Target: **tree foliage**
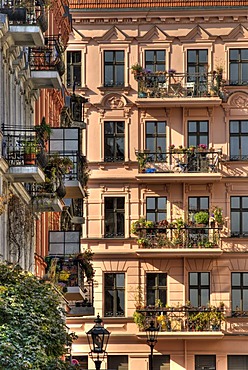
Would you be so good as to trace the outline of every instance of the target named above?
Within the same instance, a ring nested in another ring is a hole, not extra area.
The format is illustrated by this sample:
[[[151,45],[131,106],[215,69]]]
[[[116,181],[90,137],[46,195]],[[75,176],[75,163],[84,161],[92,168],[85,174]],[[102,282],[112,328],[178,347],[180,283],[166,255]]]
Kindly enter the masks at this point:
[[[66,346],[70,345],[75,338],[75,334],[69,334],[65,323],[63,310],[61,307],[61,298],[52,285],[41,281],[31,273],[23,271],[18,265],[0,264],[0,370],[24,370],[28,369],[41,370],[59,370],[74,369],[76,368],[60,360],[66,351]]]

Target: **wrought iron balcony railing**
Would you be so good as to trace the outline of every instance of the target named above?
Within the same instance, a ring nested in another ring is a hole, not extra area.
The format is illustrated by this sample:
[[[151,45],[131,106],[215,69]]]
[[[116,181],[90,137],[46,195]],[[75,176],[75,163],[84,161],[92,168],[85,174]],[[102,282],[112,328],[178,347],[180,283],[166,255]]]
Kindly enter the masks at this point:
[[[183,306],[181,307],[172,307],[150,308],[150,307],[142,309],[136,311],[136,314],[140,315],[139,320],[140,326],[139,324],[140,331],[144,331],[149,326],[151,321],[155,321],[155,327],[159,327],[159,331],[176,332],[186,332],[205,331],[209,332],[216,331],[221,331],[224,327],[224,323],[225,319],[223,309],[219,307],[212,306],[208,307],[193,307]]]
[[[213,173],[219,172],[219,166],[220,152],[216,151],[204,150],[204,151],[185,149],[173,149],[172,151],[166,152],[158,152],[136,151],[136,156],[138,161],[139,167],[139,172],[152,173],[178,173],[176,172],[185,173]]]
[[[137,232],[138,236],[137,242],[140,248],[150,248],[148,249],[157,248],[197,248],[201,249],[208,248],[218,248],[220,236],[220,228],[216,227],[202,226],[196,225],[190,226],[186,226],[178,228],[173,225],[163,226],[165,227],[156,226],[149,228],[137,228]]]
[[[135,78],[138,82],[138,98],[172,98],[176,97],[187,98],[218,97],[224,98],[225,95],[223,79],[216,72],[212,73],[194,74],[170,72],[152,72],[144,70],[135,74]]]
[[[50,37],[46,37],[45,42],[45,47],[35,48],[29,48],[29,63],[31,71],[57,71],[62,76],[65,71],[65,67],[64,63],[62,59],[62,53],[63,51],[59,42],[57,39]]]

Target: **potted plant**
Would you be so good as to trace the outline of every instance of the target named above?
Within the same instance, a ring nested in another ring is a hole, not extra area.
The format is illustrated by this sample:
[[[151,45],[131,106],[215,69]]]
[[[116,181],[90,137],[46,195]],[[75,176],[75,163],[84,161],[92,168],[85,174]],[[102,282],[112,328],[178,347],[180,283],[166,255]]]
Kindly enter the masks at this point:
[[[135,63],[135,64],[131,66],[131,73],[134,74],[134,78],[135,77],[140,73],[143,71],[143,67],[138,63]]]
[[[201,212],[198,212],[194,214],[194,218],[195,222],[199,225],[204,225],[204,226],[208,224],[209,220],[209,216],[208,212],[204,211],[199,211]]]
[[[223,215],[223,211],[222,208],[221,208],[217,206],[216,205],[213,209],[213,215],[216,222],[218,226],[218,227],[222,227],[224,223]]]
[[[36,157],[38,149],[38,145],[36,140],[32,140],[34,141],[25,141],[24,144],[24,164],[31,165],[35,165],[36,163]]]
[[[140,331],[144,330],[145,327],[146,317],[144,314],[144,313],[139,312],[135,311],[133,315],[133,318],[135,323],[138,327]]]

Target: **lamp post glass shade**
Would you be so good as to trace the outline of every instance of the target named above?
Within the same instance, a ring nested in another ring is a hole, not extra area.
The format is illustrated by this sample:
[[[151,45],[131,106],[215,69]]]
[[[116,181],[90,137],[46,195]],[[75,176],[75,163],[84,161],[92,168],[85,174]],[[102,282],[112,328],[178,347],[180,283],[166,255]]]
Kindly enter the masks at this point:
[[[150,323],[150,325],[146,330],[147,342],[149,346],[153,346],[154,347],[157,342],[157,337],[159,328],[155,327],[153,319]]]
[[[106,329],[104,328],[102,324],[102,320],[100,318],[99,313],[96,320],[95,319],[95,324],[92,329],[91,329],[86,333],[91,353],[95,354],[104,353],[106,352],[106,348],[108,343],[110,332]]]

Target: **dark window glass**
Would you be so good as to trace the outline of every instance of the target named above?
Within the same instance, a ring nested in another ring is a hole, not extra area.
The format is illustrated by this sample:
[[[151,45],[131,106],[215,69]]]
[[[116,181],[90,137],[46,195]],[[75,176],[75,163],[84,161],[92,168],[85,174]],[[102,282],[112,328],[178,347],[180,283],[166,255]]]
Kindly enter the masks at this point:
[[[188,146],[193,146],[197,147],[200,144],[204,144],[208,147],[209,142],[208,121],[188,121]]]
[[[149,221],[158,222],[162,220],[166,220],[167,216],[167,208],[166,204],[167,202],[167,198],[165,197],[147,197],[146,200],[146,219]]]
[[[248,355],[229,355],[227,356],[228,362],[228,370],[247,370],[248,368]]]
[[[195,355],[195,370],[216,370],[216,356],[214,355]]]
[[[146,124],[146,149],[150,149],[150,153],[149,158],[153,159],[154,160],[161,160],[165,159],[166,145],[166,122],[162,121],[147,121]]]
[[[168,355],[156,355],[156,353],[153,357],[153,370],[170,370],[170,356]],[[149,355],[149,360],[151,364],[151,355]],[[148,367],[151,368],[151,367],[152,366]]]
[[[125,198],[123,197],[105,197],[105,237],[107,238],[120,237],[124,237],[124,226],[125,218],[124,220],[125,212]]]
[[[123,122],[118,122],[110,121],[104,123],[104,161],[109,162],[124,161],[125,158],[124,153],[124,148],[125,142],[124,144],[125,134],[125,123]]]
[[[81,51],[67,51],[67,87],[69,87],[73,88],[73,85],[77,86],[81,86]]]
[[[230,49],[229,56],[229,81],[230,85],[247,85],[248,83],[248,49]]]
[[[165,51],[163,50],[149,50],[145,51],[145,67],[146,69],[152,71],[150,72],[165,71]]]
[[[231,198],[231,236],[236,237],[248,237],[248,197],[244,196],[238,197],[240,196],[234,196],[232,197]]]
[[[191,303],[194,307],[205,306],[207,306],[210,300],[210,276],[209,272],[190,272],[189,275],[189,299]]]
[[[230,121],[230,160],[248,160],[248,121],[246,120],[232,120],[234,121]]]
[[[108,365],[108,369],[119,370],[128,370],[128,356],[126,355],[108,355],[107,358]]]
[[[202,211],[209,212],[209,197],[205,197],[189,197],[188,200],[188,208],[189,216],[188,214],[189,220],[190,221],[195,222],[194,218],[194,214],[199,212]]]
[[[115,87],[121,86],[120,87],[124,86],[124,51],[105,51],[104,54],[104,86]]]
[[[147,276],[147,305],[154,305],[159,301],[161,301],[163,306],[165,306],[167,301],[167,274],[161,273],[147,273],[146,278]]]
[[[207,81],[208,65],[208,51],[205,49],[200,50],[198,49],[193,49],[191,50],[187,50],[187,64],[188,82],[195,82],[195,90],[197,91],[197,95],[202,96],[200,95],[205,95],[208,90],[208,85],[207,87],[208,79]]]
[[[248,314],[248,273],[246,272],[241,272],[243,273],[234,272],[236,273],[232,273],[232,311],[233,315],[239,311],[247,311]]]
[[[125,273],[105,273],[104,290],[104,315],[107,317],[111,317],[124,316],[125,310]]]

